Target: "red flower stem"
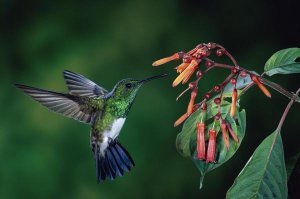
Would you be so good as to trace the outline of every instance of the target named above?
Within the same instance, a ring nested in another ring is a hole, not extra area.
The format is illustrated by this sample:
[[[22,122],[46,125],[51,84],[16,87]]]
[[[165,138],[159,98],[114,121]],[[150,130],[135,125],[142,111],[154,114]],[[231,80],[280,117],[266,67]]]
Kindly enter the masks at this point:
[[[215,68],[213,64],[211,67],[207,68],[204,72],[204,74],[208,72],[210,70],[214,68]]]
[[[218,63],[214,63],[213,66],[216,67],[228,69],[232,70],[231,69],[234,67],[226,64]]]
[[[195,80],[195,84],[198,85],[199,80],[203,78],[201,77],[200,77]],[[204,72],[205,74],[205,71]]]
[[[217,47],[224,49],[225,53],[226,56],[233,62],[234,66],[238,67],[236,66],[238,66],[237,62],[231,54],[222,46],[218,44],[216,44],[216,48]]]
[[[230,70],[234,68],[235,67],[237,67],[235,66],[234,66],[226,64],[218,63],[216,62],[212,65],[220,68],[230,69]],[[238,71],[244,71],[248,73],[249,74],[253,74],[248,70],[247,69],[240,67],[242,66],[237,66],[238,67]]]
[[[286,108],[282,116],[277,128],[276,127],[276,131],[280,131],[282,126],[289,111],[291,107],[295,101],[295,100],[296,99],[292,98]],[[298,97],[299,97],[298,95],[300,92],[300,88],[299,88],[296,93],[295,95]]]
[[[238,66],[237,62],[231,54],[226,50],[225,49],[225,54],[233,63],[236,67]]]
[[[281,86],[273,82],[262,77],[264,74],[263,72],[262,75],[257,77],[261,80],[261,82],[264,84],[268,86],[274,90],[280,93],[290,99],[294,99],[294,101],[300,103],[300,97],[296,95],[295,94],[288,91]],[[231,69],[235,66],[224,64],[218,63],[214,63],[214,67],[224,68],[229,69]],[[254,85],[255,84],[251,83],[243,89],[241,93],[243,93]],[[249,74],[253,74],[251,72],[239,66],[240,71],[245,71]],[[224,82],[225,84],[225,81]]]
[[[183,91],[176,99],[176,101],[179,101],[177,100],[191,88],[189,87]]]

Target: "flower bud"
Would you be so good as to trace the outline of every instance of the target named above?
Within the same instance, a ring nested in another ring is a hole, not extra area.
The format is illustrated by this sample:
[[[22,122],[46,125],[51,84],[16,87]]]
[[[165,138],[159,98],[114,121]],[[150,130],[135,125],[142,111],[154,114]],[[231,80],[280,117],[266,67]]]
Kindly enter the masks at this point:
[[[221,99],[219,98],[215,98],[214,101],[215,104],[218,105],[221,103]]]
[[[204,94],[204,98],[207,100],[209,100],[211,95],[210,95],[209,91],[208,93]]]
[[[183,122],[188,118],[188,114],[186,113],[185,113],[179,118],[178,118],[174,124],[174,128],[175,127],[179,125]]]
[[[192,89],[196,88],[197,85],[196,82],[193,82],[189,83],[189,89],[194,90]]]
[[[236,74],[238,72],[238,68],[237,67],[233,67],[231,70],[232,75],[233,74]]]
[[[212,66],[213,66],[213,62],[208,60],[205,62],[205,66],[208,68]]]
[[[214,91],[217,92],[221,91],[220,90],[220,85],[215,85],[214,87]]]
[[[197,96],[198,89],[197,88],[193,88],[195,89],[191,92],[191,96],[187,111],[188,116],[189,115],[193,112],[193,108],[196,96]]]
[[[235,85],[237,81],[236,82],[236,78],[235,80],[234,78],[230,80],[230,83],[233,85]]]
[[[219,49],[216,51],[216,55],[220,57],[221,56],[224,54],[224,49]]]
[[[271,98],[271,94],[270,93],[267,89],[260,81],[256,75],[252,74],[250,76],[252,80],[256,85],[257,83],[257,85],[260,89],[267,97]]]
[[[247,76],[247,72],[245,71],[241,71],[240,74],[241,77],[244,78]]]
[[[199,70],[199,72],[198,70],[196,74],[197,78],[201,78],[203,74],[202,71]]]

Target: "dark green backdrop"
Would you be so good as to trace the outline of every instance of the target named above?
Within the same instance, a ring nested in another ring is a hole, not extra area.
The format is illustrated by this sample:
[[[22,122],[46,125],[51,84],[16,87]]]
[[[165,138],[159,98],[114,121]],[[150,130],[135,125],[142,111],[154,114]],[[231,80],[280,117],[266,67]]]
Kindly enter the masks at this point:
[[[0,5],[0,143],[0,198],[105,198],[224,198],[226,191],[261,140],[274,130],[288,99],[272,91],[273,96],[270,101],[256,88],[251,89],[242,99],[242,105],[247,111],[247,127],[246,136],[240,149],[234,157],[222,167],[206,176],[204,188],[199,192],[199,174],[192,162],[181,157],[177,152],[175,146],[175,138],[181,127],[173,128],[173,122],[185,111],[188,100],[188,95],[175,103],[175,98],[185,87],[171,88],[172,79],[176,76],[175,72],[167,78],[150,83],[143,88],[139,94],[121,134],[120,140],[131,153],[136,163],[136,167],[123,177],[111,182],[96,184],[94,164],[89,145],[89,127],[50,112],[13,87],[12,83],[16,82],[61,91],[67,91],[61,74],[64,68],[84,75],[110,90],[119,79],[127,77],[142,78],[172,70],[179,62],[170,64],[160,68],[152,68],[151,63],[155,60],[180,50],[188,50],[202,42],[214,41],[222,44],[236,57],[240,65],[251,70],[262,72],[264,63],[271,54],[283,48],[299,46],[299,18],[296,1],[187,1],[163,0],[151,1],[143,0],[111,2],[107,1],[41,1],[37,0],[25,1],[1,0]],[[299,103],[290,113],[283,128],[283,137],[285,144],[287,157],[299,151]],[[299,85],[299,75],[275,77],[271,79],[278,82],[294,92]],[[202,94],[211,86],[222,81],[223,75],[216,71],[207,76],[200,84]]]

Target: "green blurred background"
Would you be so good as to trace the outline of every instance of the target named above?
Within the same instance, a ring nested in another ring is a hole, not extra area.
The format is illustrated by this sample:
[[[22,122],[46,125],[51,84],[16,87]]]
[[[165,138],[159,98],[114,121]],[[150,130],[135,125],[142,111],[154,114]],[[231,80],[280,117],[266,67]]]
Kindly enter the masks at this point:
[[[89,127],[50,112],[12,86],[14,82],[65,92],[66,88],[61,72],[65,69],[80,73],[110,90],[118,80],[127,77],[142,78],[172,70],[179,62],[170,64],[159,68],[152,68],[151,63],[155,60],[181,50],[186,51],[203,42],[213,41],[224,45],[237,59],[240,65],[251,70],[262,72],[265,61],[275,52],[284,48],[299,46],[299,14],[297,1],[207,1],[183,1],[169,0],[149,1],[145,0],[123,1],[44,1],[34,0],[26,1],[2,0],[0,4],[0,112],[0,198],[124,198],[224,198],[226,192],[241,169],[260,142],[275,129],[288,99],[272,91],[273,98],[269,100],[256,88],[251,89],[243,98],[241,104],[247,111],[247,127],[246,136],[237,154],[222,167],[208,174],[202,191],[198,190],[200,173],[190,160],[182,158],[177,152],[175,146],[175,139],[181,128],[173,128],[173,122],[186,110],[189,94],[176,103],[175,98],[185,87],[171,88],[171,82],[176,76],[175,71],[167,78],[151,82],[142,89],[138,96],[120,136],[121,143],[131,152],[137,166],[129,173],[113,182],[96,183],[94,164],[89,145]],[[297,103],[291,111],[283,128],[283,134],[286,156],[290,156],[299,151],[299,115],[300,107]],[[271,78],[293,92],[299,87],[299,75],[279,76]],[[224,78],[224,73],[216,71],[209,74],[199,85],[202,93]]]

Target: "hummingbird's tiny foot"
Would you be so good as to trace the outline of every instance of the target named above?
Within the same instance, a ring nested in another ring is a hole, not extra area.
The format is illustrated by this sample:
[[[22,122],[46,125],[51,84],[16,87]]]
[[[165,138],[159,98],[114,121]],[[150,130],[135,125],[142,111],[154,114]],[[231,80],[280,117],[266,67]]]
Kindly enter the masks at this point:
[[[114,140],[115,143],[117,143],[119,139],[119,136],[117,136]]]

